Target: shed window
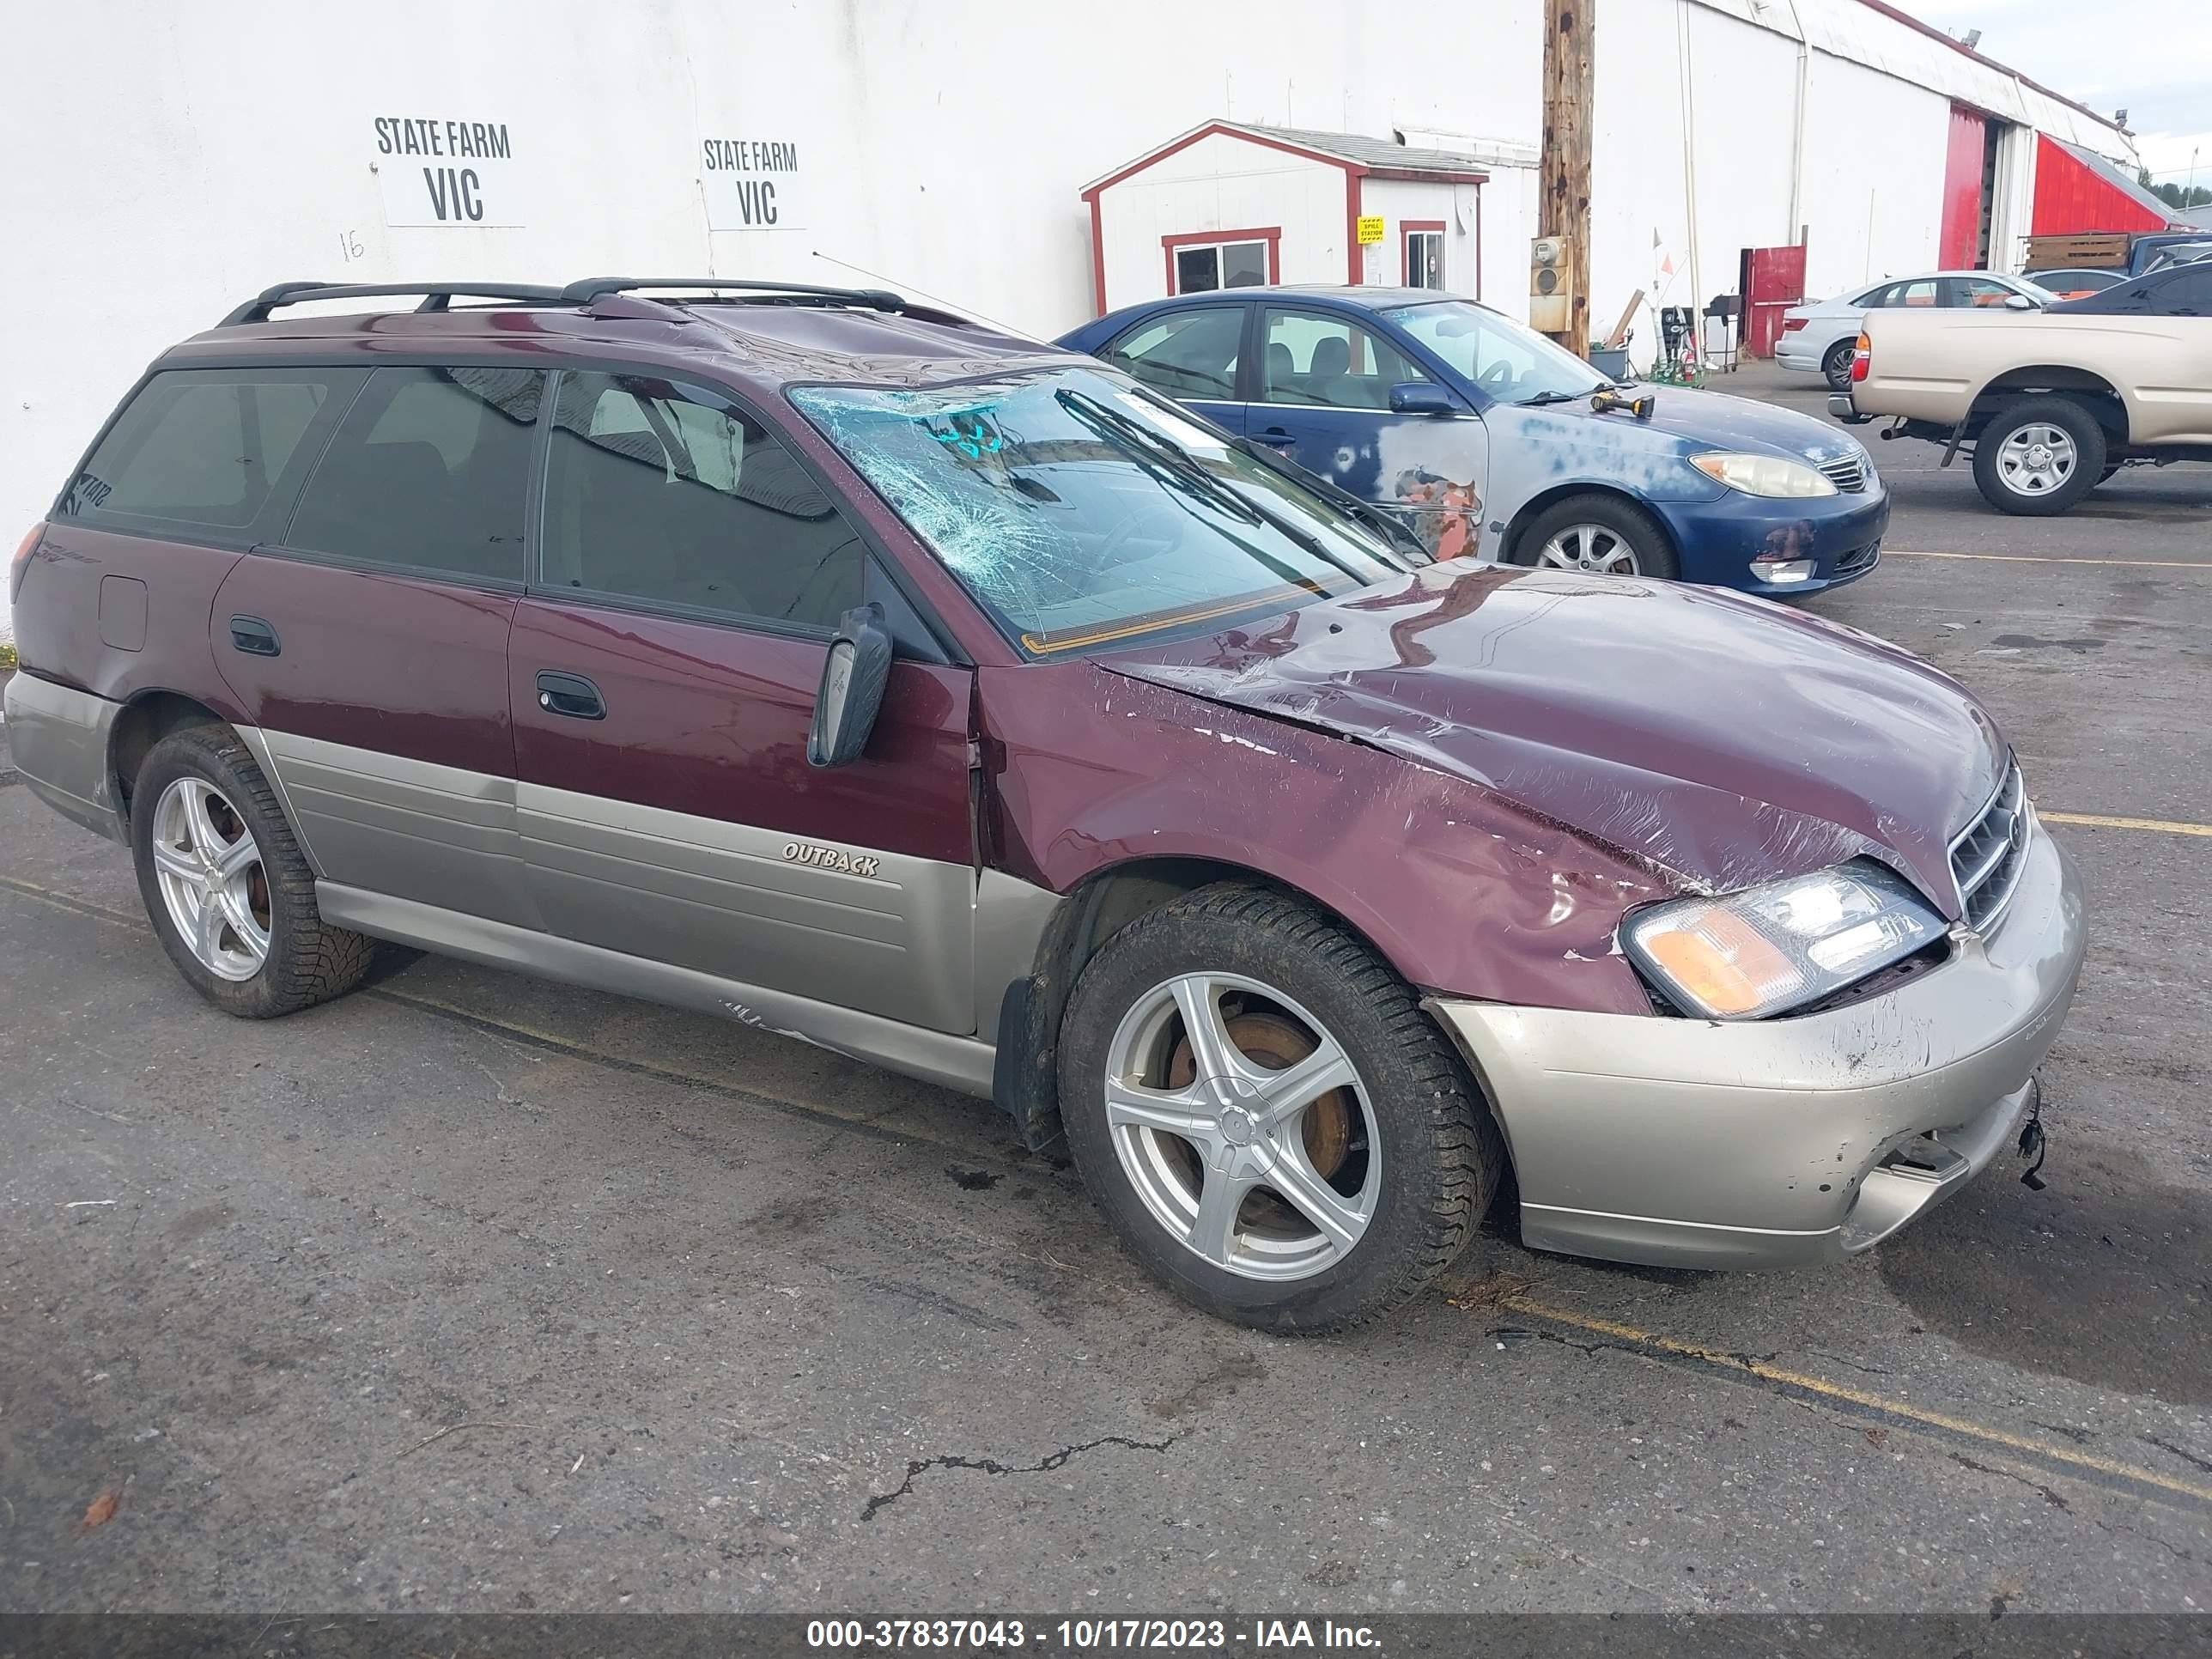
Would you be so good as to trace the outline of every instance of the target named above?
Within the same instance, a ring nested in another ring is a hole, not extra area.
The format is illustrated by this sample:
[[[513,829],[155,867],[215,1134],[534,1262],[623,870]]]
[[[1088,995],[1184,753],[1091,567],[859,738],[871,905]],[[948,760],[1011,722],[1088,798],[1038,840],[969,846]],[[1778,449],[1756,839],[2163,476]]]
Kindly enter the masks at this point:
[[[1183,295],[1212,291],[1225,288],[1262,286],[1269,281],[1267,242],[1259,240],[1178,246],[1171,249],[1176,294]]]

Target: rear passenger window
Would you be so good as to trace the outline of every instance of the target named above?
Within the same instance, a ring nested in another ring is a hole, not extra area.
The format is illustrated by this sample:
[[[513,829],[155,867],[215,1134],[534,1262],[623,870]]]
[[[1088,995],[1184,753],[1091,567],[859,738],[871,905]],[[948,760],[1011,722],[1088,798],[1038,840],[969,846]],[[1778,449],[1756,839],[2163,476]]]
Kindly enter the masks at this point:
[[[544,584],[728,616],[831,628],[847,609],[863,603],[867,556],[863,544],[804,467],[766,428],[719,400],[653,377],[572,372],[562,378],[551,440],[541,548]]]
[[[284,540],[297,550],[468,578],[522,580],[527,478],[544,377],[538,371],[475,367],[379,368],[347,412],[300,501]]]
[[[318,447],[305,441],[320,417],[332,417],[360,381],[357,373],[332,370],[168,370],[152,376],[108,429],[63,499],[61,516],[134,528],[174,527],[188,538],[241,541],[273,504],[278,513]]]

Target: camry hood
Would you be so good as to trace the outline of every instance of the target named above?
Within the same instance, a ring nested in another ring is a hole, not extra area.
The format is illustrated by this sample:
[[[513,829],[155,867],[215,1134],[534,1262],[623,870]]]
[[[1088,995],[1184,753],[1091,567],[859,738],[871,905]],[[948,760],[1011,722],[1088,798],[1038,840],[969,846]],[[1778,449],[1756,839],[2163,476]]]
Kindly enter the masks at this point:
[[[1948,843],[1994,793],[2008,753],[1990,718],[1960,685],[1895,647],[1814,617],[1715,589],[1453,562],[1275,620],[1102,663],[1120,673],[1361,741],[1482,786],[1695,890],[1725,891],[1871,854],[1900,871],[1948,917],[1958,915]]]
[[[1834,426],[1800,412],[1726,393],[1675,386],[1639,386],[1636,390],[1653,396],[1655,407],[1644,428],[1680,440],[1692,453],[1709,449],[1766,451],[1826,462],[1863,452],[1864,447]],[[1615,411],[1598,413],[1586,402],[1549,405],[1549,415],[1620,422],[1633,418]]]

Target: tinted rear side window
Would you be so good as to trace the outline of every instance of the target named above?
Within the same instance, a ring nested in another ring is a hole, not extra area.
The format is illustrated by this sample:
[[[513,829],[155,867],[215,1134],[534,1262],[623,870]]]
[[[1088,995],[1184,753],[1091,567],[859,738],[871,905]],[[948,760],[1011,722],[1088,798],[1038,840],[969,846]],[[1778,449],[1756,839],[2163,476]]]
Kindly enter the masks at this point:
[[[361,383],[358,372],[338,370],[242,369],[165,371],[151,376],[105,434],[64,496],[59,515],[114,527],[173,531],[180,538],[248,543],[267,519],[279,517],[319,449],[323,434]]]
[[[527,480],[544,376],[536,370],[453,367],[378,368],[343,420],[300,501],[284,540],[296,550],[467,578],[522,580]]]

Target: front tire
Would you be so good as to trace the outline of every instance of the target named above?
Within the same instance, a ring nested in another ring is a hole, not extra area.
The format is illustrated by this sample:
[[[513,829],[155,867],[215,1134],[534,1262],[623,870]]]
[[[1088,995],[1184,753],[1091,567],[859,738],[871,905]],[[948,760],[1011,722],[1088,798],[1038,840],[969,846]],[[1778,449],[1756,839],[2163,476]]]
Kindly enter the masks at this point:
[[[1833,391],[1846,392],[1850,389],[1851,368],[1856,350],[1856,339],[1838,341],[1828,349],[1822,360],[1821,371],[1827,384]]]
[[[2093,412],[2075,398],[2055,393],[2037,393],[2014,399],[2000,408],[1976,439],[1973,469],[1976,483],[1985,501],[2002,512],[2021,516],[2053,516],[2068,511],[2102,479],[2106,461],[2106,435]]]
[[[1674,549],[1655,517],[1632,503],[1608,494],[1589,492],[1568,496],[1541,511],[1524,527],[1515,543],[1512,562],[1524,566],[1674,580],[1680,574]]]
[[[290,1013],[354,988],[369,968],[374,944],[366,936],[325,923],[315,903],[313,876],[269,784],[243,743],[227,727],[210,723],[175,732],[152,747],[141,768],[132,795],[132,846],[142,899],[165,950],[186,981],[218,1008],[240,1018],[265,1018]]]
[[[1154,1274],[1196,1307],[1230,1321],[1282,1334],[1339,1331],[1376,1316],[1415,1294],[1460,1255],[1486,1210],[1505,1164],[1501,1135],[1456,1054],[1406,984],[1361,943],[1307,902],[1260,889],[1224,884],[1192,892],[1148,914],[1115,935],[1085,965],[1066,1007],[1060,1044],[1060,1107],[1073,1161],[1126,1247]]]

